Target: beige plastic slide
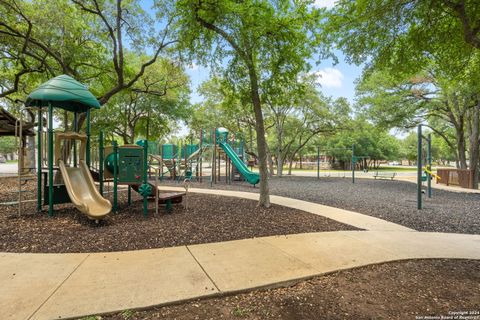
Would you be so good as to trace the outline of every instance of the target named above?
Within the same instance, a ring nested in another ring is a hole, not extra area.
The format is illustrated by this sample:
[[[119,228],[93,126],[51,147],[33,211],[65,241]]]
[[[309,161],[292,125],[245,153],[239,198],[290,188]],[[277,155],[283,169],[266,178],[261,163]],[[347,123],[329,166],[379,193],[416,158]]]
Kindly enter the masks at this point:
[[[70,198],[72,202],[78,210],[87,215],[90,219],[99,220],[103,218],[111,212],[112,205],[108,200],[102,197],[96,188],[90,172],[84,160],[80,160],[79,168],[70,167],[66,167],[63,161],[59,159],[59,167]]]

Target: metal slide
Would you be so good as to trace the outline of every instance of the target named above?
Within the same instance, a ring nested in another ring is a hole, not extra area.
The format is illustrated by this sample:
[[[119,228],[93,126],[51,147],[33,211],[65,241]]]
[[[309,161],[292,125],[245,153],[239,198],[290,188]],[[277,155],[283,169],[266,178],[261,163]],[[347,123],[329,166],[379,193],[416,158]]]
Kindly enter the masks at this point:
[[[78,210],[87,215],[90,219],[99,220],[103,218],[111,212],[112,205],[111,205],[110,201],[102,197],[96,188],[90,172],[84,160],[80,160],[79,167],[66,167],[63,161],[59,159],[59,166],[67,191],[72,202]]]
[[[254,172],[250,171],[243,161],[239,157],[235,151],[227,144],[223,142],[222,142],[218,144],[220,145],[220,147],[224,150],[227,155],[232,161],[232,162],[248,183],[255,185],[258,184],[260,179],[259,174]]]

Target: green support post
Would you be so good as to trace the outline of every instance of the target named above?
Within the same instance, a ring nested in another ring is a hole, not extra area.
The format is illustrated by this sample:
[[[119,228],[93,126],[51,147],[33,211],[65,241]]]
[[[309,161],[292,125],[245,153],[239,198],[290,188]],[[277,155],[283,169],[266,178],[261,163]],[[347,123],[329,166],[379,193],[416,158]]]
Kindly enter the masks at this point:
[[[318,145],[317,150],[317,179],[321,178],[320,177],[320,148]],[[293,162],[293,159],[292,160]]]
[[[163,173],[164,160],[163,156],[164,152],[163,151],[164,147],[163,143],[162,145],[159,145],[159,154],[161,161],[159,164],[160,168],[160,181],[163,181],[164,171]],[[168,167],[167,170],[168,172]]]
[[[355,153],[355,144],[352,144],[352,184],[356,183],[355,182],[355,166],[356,162]]]
[[[113,212],[117,213],[118,196],[117,198],[118,178],[118,146],[116,140],[111,143],[113,144],[114,164],[114,169],[113,176],[114,174],[113,180],[114,178],[113,184],[114,182],[113,193]]]
[[[428,172],[431,172],[432,168],[431,148],[431,134],[428,134],[427,143],[427,159],[428,167],[427,178],[428,194],[428,198],[432,198],[431,178],[431,174]]]
[[[73,140],[73,163],[74,167],[77,167],[77,155],[76,140]],[[78,132],[78,126],[77,124],[78,116],[77,112],[74,112],[73,128],[74,132]]]
[[[53,146],[53,107],[49,102],[48,109],[48,169],[49,191],[49,208],[48,215],[53,217],[53,151],[54,153]]]
[[[87,138],[86,145],[86,163],[88,168],[90,168],[90,119],[90,110],[89,108],[86,112],[86,134]]]
[[[42,126],[43,128],[42,119],[42,113],[41,108],[39,108],[38,113],[38,120],[37,143],[37,166],[38,164],[37,171],[37,212],[40,212],[42,207]]]
[[[131,187],[129,184],[128,187],[127,195],[128,201],[128,205],[131,205]]]
[[[203,169],[202,171],[203,163],[203,129],[201,129],[200,132],[200,141],[199,143],[200,155],[197,161],[197,175],[199,176],[199,180],[201,184],[203,181]]]
[[[104,141],[103,131],[100,131],[99,136],[99,183],[100,193],[103,197],[104,185],[104,174],[103,170],[104,162],[104,152],[103,139]]]
[[[210,185],[211,187],[213,183],[215,184],[217,183],[216,178],[217,178],[216,175],[216,128],[214,128],[213,131],[212,135],[213,139],[212,143],[213,145],[212,162],[211,171],[211,180]]]
[[[148,183],[147,177],[148,163],[148,141],[144,139],[144,144],[143,148],[144,153],[143,160],[143,183],[146,184]],[[147,200],[148,195],[146,193],[143,197],[143,211],[145,218],[148,214],[148,198]]]
[[[167,200],[166,201],[166,205],[165,210],[167,213],[171,213],[173,209],[172,201],[169,199]]]
[[[417,209],[420,210],[422,209],[422,125],[418,125],[417,134],[417,140],[418,138],[417,145]]]

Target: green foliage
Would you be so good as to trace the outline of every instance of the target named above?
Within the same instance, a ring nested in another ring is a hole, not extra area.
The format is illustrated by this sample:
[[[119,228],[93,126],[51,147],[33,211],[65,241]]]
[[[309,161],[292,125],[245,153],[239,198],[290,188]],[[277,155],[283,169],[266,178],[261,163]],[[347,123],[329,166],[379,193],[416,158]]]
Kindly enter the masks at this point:
[[[269,207],[267,171],[267,148],[263,110],[263,104],[277,90],[295,83],[300,74],[309,70],[308,59],[318,53],[325,55],[329,53],[329,47],[323,45],[320,40],[319,23],[323,12],[312,6],[310,1],[284,1],[278,2],[249,0],[240,2],[231,0],[219,0],[208,2],[197,0],[179,0],[173,9],[178,17],[175,24],[181,36],[180,46],[188,55],[204,64],[211,60],[212,67],[225,76],[242,98],[248,97],[248,102],[253,107],[260,175],[260,205]],[[248,103],[241,105],[248,108]]]
[[[215,69],[226,71],[230,80],[248,81],[248,68],[251,63],[262,80],[289,80],[305,69],[307,64],[305,59],[315,54],[328,54],[328,47],[318,46],[321,40],[317,22],[321,19],[323,12],[314,8],[306,1],[297,2],[248,1],[239,2],[230,0],[219,0],[207,2],[196,0],[182,0],[176,2],[174,8],[168,5],[168,1],[159,1],[158,6],[164,9],[168,7],[177,14],[176,26],[180,32],[181,46],[190,58],[194,58],[205,64],[212,64]]]
[[[400,153],[400,145],[397,139],[389,134],[387,130],[375,127],[364,120],[360,118],[352,121],[349,126],[350,130],[341,131],[332,136],[325,139],[320,145],[322,150],[322,155],[327,155],[342,163],[349,163],[352,155],[351,148],[354,143],[356,156],[368,157],[369,161],[388,160],[395,160],[399,159]]]
[[[181,67],[166,59],[161,59],[148,69],[141,82],[115,96],[109,103],[93,114],[92,131],[95,133],[100,130],[120,136],[124,143],[133,143],[140,137],[156,140],[176,129],[178,121],[188,119],[190,108],[188,100],[189,91],[188,84],[188,78]]]
[[[224,78],[214,77],[201,84],[198,91],[204,98],[203,102],[194,106],[191,120],[189,124],[190,128],[194,131],[198,131],[203,128],[225,127],[232,132],[242,132],[246,126],[254,124],[254,117],[252,111],[244,104],[248,104],[242,95],[236,91],[231,82]]]
[[[387,68],[398,73],[405,72],[409,73],[421,71],[429,64],[433,55],[439,65],[443,66],[444,72],[455,74],[475,48],[480,48],[478,24],[480,20],[480,8],[474,0],[450,1],[445,0],[433,1],[359,0],[361,1],[338,1],[329,18],[326,22],[326,28],[325,32],[329,34],[331,41],[336,43],[347,55],[352,62],[359,63],[369,61],[368,65],[372,69],[383,69]]]
[[[402,158],[414,162],[417,160],[417,136],[416,132],[411,131],[401,142],[401,145],[400,154]]]
[[[4,137],[0,137],[0,154],[6,154],[10,153],[18,151],[17,150],[17,145],[15,139],[15,137],[6,136]]]
[[[432,161],[442,165],[448,164],[448,162],[456,160],[456,156],[454,151],[448,145],[443,138],[433,133],[432,132],[431,153],[432,157]],[[401,157],[410,161],[415,162],[417,161],[417,145],[418,141],[416,132],[412,131],[401,141],[401,151],[400,153]],[[426,155],[426,142],[423,143],[424,148],[424,152]],[[430,132],[428,131],[423,133],[426,137]]]
[[[80,320],[100,320],[103,318],[100,316],[88,316],[80,318]]]
[[[0,48],[0,97],[24,100],[26,94],[41,83],[54,76],[61,74],[67,74],[88,85],[103,105],[117,93],[134,85],[172,42],[165,16],[161,12],[155,17],[142,9],[139,1],[59,0],[55,1],[37,0],[32,1],[22,0],[6,0],[0,2],[0,37],[2,44]],[[142,63],[137,63],[140,56]]]
[[[292,160],[305,148],[310,147],[309,143],[313,138],[321,136],[327,136],[342,128],[346,127],[350,119],[350,107],[348,103],[345,99],[340,99],[334,100],[325,96],[315,88],[311,83],[299,83],[300,87],[294,90],[277,94],[274,104],[269,102],[269,111],[266,113],[268,121],[272,123],[272,128],[269,135],[268,143],[271,150],[275,150],[275,157],[277,161],[277,167],[282,169],[284,160]],[[281,176],[281,169],[278,171]]]
[[[432,157],[433,161],[439,163],[437,164],[446,165],[450,162],[456,161],[456,155],[454,150],[446,143],[444,139],[434,134],[432,137]]]
[[[245,307],[236,306],[231,312],[233,316],[238,317],[247,317],[254,309],[250,307],[244,308]]]
[[[130,319],[134,316],[135,312],[132,310],[126,309],[128,310],[125,310],[121,312],[121,316],[122,316],[124,320],[126,320]]]
[[[378,70],[363,76],[357,84],[356,89],[356,94],[358,98],[358,106],[363,113],[378,125],[385,128],[411,128],[421,123],[428,113],[428,109],[433,107],[429,99],[433,90],[430,85],[432,83],[427,76],[406,76],[402,78],[394,76],[390,72],[383,70]]]

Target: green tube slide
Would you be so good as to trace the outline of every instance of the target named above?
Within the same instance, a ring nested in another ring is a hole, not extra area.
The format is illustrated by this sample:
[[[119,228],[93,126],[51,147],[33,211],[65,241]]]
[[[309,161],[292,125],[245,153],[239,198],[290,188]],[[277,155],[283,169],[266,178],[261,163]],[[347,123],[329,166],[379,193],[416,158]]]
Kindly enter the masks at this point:
[[[252,172],[251,172],[245,164],[239,157],[233,149],[227,144],[223,142],[218,143],[223,150],[224,150],[227,155],[232,161],[232,162],[248,183],[255,185],[259,183],[260,178],[258,173]]]

